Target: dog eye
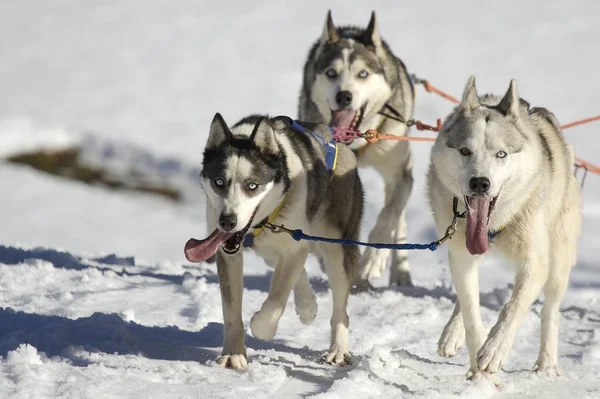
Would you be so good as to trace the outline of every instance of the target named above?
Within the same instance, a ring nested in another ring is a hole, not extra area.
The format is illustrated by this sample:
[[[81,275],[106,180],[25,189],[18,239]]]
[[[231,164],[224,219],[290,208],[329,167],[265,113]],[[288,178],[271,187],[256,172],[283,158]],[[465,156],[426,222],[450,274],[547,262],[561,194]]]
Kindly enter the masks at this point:
[[[218,178],[214,180],[215,185],[218,187],[223,187],[225,183],[223,179]]]
[[[502,151],[498,151],[496,155],[498,159],[499,158],[504,158],[508,155],[507,154],[505,151],[501,150]]]
[[[257,189],[258,186],[259,185],[253,182],[250,183],[249,182],[247,186],[248,190],[253,191]]]
[[[334,69],[329,69],[325,72],[328,77],[334,79],[332,78],[336,78],[338,74],[337,73]]]
[[[460,153],[464,156],[470,156],[472,154],[470,150],[468,148],[464,147],[460,149]]]
[[[365,70],[363,70],[359,72],[358,77],[363,78],[363,79],[367,77],[368,77],[369,73]]]

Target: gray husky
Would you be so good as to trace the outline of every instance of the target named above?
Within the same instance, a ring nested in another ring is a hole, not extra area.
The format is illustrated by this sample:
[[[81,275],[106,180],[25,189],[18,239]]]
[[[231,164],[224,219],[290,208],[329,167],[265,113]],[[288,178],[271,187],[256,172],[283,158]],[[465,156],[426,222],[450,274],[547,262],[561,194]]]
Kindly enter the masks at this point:
[[[251,246],[274,271],[268,296],[261,308],[251,319],[250,327],[255,337],[269,341],[274,335],[292,289],[297,313],[304,324],[310,324],[316,316],[317,306],[316,297],[310,285],[304,265],[309,253],[316,253],[324,264],[333,295],[333,314],[331,320],[331,345],[323,360],[328,363],[343,364],[350,362],[348,331],[347,301],[351,284],[359,270],[360,253],[358,247],[333,244],[309,244],[305,241],[294,241],[290,235],[267,230],[268,223],[281,224],[314,235],[336,238],[358,239],[363,209],[363,191],[352,152],[343,145],[336,145],[327,126],[293,121],[289,118],[252,116],[242,119],[230,129],[220,115],[215,114],[204,154],[201,182],[207,197],[209,229],[214,230],[206,240],[189,239],[184,251],[189,262],[201,262],[216,253],[224,320],[224,342],[222,354],[217,360],[220,365],[237,369],[247,367],[244,329],[242,321],[243,259],[242,246]]]
[[[322,36],[312,47],[304,67],[304,75],[299,104],[299,116],[300,120],[365,131],[369,129],[376,129],[383,134],[406,135],[408,128],[406,122],[413,117],[414,88],[403,63],[393,55],[388,45],[380,37],[374,11],[367,28],[345,27],[335,28],[329,12]],[[405,209],[413,184],[411,152],[407,141],[380,141],[369,145],[363,138],[346,144],[355,151],[359,167],[374,167],[383,178],[385,185],[385,203],[369,236],[369,242],[406,243],[407,235]],[[361,275],[362,279],[371,279],[379,277],[385,269],[391,256],[392,262],[390,284],[412,285],[406,251],[377,250],[369,248],[363,254],[361,261],[362,268]]]
[[[464,342],[465,336],[470,358],[469,378],[498,371],[508,356],[518,329],[533,302],[543,289],[545,300],[541,314],[541,335],[539,355],[534,369],[552,374],[558,374],[557,346],[559,319],[559,305],[568,285],[570,269],[576,262],[577,239],[580,231],[581,213],[580,188],[573,173],[574,149],[566,142],[556,118],[544,108],[530,108],[527,102],[519,98],[514,79],[503,98],[491,95],[478,96],[475,85],[475,78],[471,77],[465,89],[461,103],[446,120],[431,153],[431,162],[427,177],[428,195],[438,231],[441,235],[454,219],[453,200],[458,202],[457,213],[465,213],[465,221],[459,218],[456,235],[449,243],[449,263],[457,294],[455,309],[438,342],[438,354],[452,357]],[[479,306],[478,264],[490,246],[497,249],[516,265],[516,276],[512,296],[503,308],[496,323],[488,334],[482,323]]]

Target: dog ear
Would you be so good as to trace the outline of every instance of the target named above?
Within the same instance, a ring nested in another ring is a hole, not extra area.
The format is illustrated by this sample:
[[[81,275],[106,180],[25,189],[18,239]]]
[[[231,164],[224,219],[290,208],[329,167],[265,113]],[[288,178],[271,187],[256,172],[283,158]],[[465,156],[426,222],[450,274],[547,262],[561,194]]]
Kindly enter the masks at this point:
[[[380,36],[376,16],[375,11],[372,11],[371,17],[368,26],[363,35],[363,40],[367,45],[371,45],[376,49],[381,47],[382,45],[381,37]]]
[[[339,41],[341,37],[338,31],[333,22],[331,15],[331,11],[329,9],[328,11],[323,31],[321,39],[321,44],[330,43],[328,44],[333,44]]]
[[[217,147],[228,141],[232,140],[232,134],[220,113],[217,112],[214,117],[210,127],[210,131],[208,141],[206,147],[211,148]]]
[[[460,105],[465,111],[469,112],[481,105],[480,102],[479,97],[477,93],[475,81],[475,76],[471,75],[465,87]]]
[[[271,125],[266,117],[261,117],[255,126],[249,139],[254,142],[257,147],[261,149],[265,149],[273,154],[277,154],[280,152],[278,143],[275,138],[275,133]]]
[[[498,105],[498,109],[506,115],[510,115],[518,117],[519,113],[519,106],[520,102],[517,88],[516,79],[511,79],[509,87],[505,95]]]

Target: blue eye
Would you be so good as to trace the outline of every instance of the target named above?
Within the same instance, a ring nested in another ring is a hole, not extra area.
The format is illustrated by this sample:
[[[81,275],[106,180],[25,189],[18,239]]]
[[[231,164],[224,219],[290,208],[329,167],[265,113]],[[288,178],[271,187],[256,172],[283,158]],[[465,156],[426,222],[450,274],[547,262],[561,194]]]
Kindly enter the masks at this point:
[[[363,78],[361,79],[367,78],[369,74],[366,70],[363,70],[359,72],[358,77]]]
[[[215,185],[219,187],[220,187],[224,186],[225,182],[222,179],[218,178],[214,180]]]
[[[336,71],[334,69],[330,68],[325,72],[328,77],[334,79],[332,78],[336,78],[338,75]]]
[[[253,191],[257,189],[258,185],[258,184],[252,182],[247,185],[248,190]]]
[[[508,155],[507,154],[505,151],[501,150],[502,151],[498,151],[496,155],[498,159],[499,158],[504,158]]]

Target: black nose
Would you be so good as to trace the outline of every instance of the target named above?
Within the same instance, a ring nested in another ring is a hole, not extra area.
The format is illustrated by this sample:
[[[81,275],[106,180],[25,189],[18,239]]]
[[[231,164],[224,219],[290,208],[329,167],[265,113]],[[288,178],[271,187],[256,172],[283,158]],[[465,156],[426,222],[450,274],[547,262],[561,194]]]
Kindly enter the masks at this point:
[[[231,214],[221,214],[220,218],[219,219],[219,224],[220,226],[223,230],[228,232],[232,230],[237,224],[237,218],[235,215]]]
[[[469,186],[473,193],[480,194],[485,194],[489,189],[491,184],[489,179],[486,177],[474,177],[470,179]]]
[[[352,93],[349,91],[341,91],[336,94],[336,101],[341,107],[345,107],[349,106],[352,102]]]

